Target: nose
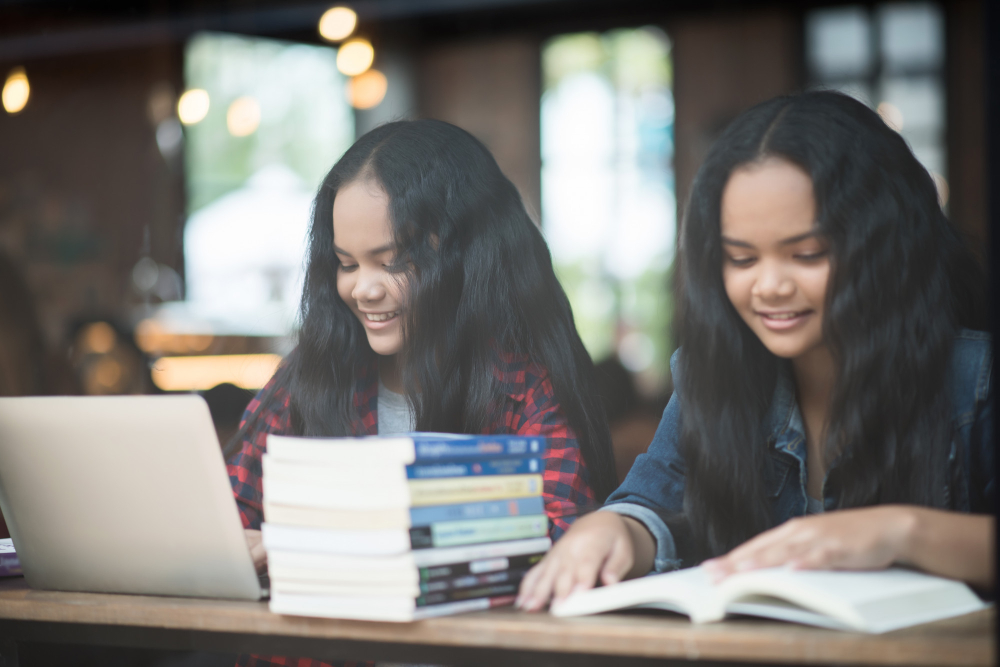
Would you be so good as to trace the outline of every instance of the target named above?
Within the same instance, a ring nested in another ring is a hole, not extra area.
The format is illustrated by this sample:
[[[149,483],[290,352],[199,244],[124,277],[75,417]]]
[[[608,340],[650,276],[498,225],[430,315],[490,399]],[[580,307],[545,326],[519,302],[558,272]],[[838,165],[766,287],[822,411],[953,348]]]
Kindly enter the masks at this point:
[[[358,302],[371,302],[378,301],[384,298],[386,294],[385,288],[376,272],[365,271],[360,268],[358,278],[351,293],[353,299]]]
[[[759,272],[753,286],[753,296],[766,301],[780,300],[793,296],[796,288],[794,281],[780,262],[772,262],[762,261],[759,265]]]

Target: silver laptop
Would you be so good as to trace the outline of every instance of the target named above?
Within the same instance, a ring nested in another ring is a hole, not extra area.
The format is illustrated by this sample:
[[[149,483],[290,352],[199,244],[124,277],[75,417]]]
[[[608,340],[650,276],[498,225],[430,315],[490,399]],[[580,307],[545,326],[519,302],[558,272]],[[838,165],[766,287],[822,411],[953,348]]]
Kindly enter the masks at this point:
[[[261,592],[207,405],[200,396],[63,397],[0,398],[0,504],[29,586],[42,589],[244,599],[259,599]]]

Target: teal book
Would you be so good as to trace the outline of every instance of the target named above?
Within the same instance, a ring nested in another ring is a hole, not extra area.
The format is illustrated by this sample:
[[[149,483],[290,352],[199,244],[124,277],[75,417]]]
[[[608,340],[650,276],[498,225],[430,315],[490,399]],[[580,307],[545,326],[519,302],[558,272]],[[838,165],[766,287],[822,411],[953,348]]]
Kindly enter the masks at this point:
[[[412,548],[417,549],[440,547],[447,547],[539,537],[545,536],[548,532],[548,519],[545,514],[537,515],[480,519],[463,521],[443,522],[410,529],[410,540]]]

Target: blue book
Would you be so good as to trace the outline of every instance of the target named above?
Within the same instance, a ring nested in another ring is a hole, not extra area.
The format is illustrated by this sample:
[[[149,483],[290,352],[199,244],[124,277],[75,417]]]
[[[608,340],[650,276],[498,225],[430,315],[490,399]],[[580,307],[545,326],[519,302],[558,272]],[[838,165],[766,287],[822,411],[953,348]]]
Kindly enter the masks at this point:
[[[412,527],[427,526],[436,523],[454,521],[544,514],[544,501],[541,495],[523,498],[504,500],[421,507],[410,508],[411,523]]]
[[[531,474],[542,472],[544,464],[541,458],[506,458],[480,461],[470,461],[466,462],[454,461],[424,464],[414,464],[406,466],[407,478],[412,479],[443,478],[471,476]]]
[[[495,435],[470,435],[416,432],[404,435],[413,441],[416,461],[437,460],[490,459],[504,457],[537,457],[543,454],[547,446],[547,438],[539,436]]]

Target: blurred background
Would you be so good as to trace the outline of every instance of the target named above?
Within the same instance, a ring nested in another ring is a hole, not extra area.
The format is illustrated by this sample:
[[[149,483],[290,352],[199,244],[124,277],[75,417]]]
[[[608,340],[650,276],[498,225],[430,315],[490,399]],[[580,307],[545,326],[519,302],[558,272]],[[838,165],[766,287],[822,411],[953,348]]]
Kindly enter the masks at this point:
[[[671,275],[677,226],[691,180],[713,139],[741,110],[776,95],[816,87],[840,89],[863,100],[904,136],[936,182],[947,213],[985,260],[986,223],[983,1],[971,0],[866,3],[660,0],[356,0],[348,3],[194,0],[120,3],[38,0],[0,4],[0,326],[0,395],[59,393],[110,394],[200,391],[207,397],[223,443],[233,433],[245,404],[292,346],[311,199],[323,175],[355,138],[386,120],[425,117],[447,120],[472,132],[490,148],[548,239],[557,271],[571,300],[580,332],[599,369],[622,477],[649,441],[670,391]]]

